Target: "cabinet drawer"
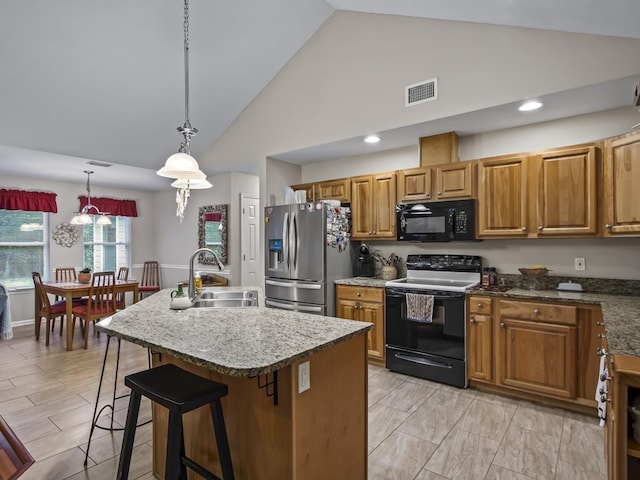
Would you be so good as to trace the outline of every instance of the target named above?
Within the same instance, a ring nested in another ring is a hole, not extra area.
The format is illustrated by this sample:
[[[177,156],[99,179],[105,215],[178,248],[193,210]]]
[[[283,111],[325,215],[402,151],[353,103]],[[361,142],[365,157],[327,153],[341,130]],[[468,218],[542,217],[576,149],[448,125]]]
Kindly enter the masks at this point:
[[[516,301],[500,300],[499,304],[500,314],[501,317],[507,317],[569,325],[577,325],[577,320],[576,307],[571,306],[543,304]]]
[[[380,303],[384,302],[384,288],[355,286],[337,285],[337,299],[343,299],[358,300],[363,301]]]
[[[469,301],[469,309],[471,313],[480,313],[488,315],[492,314],[492,298],[481,296],[470,296]]]

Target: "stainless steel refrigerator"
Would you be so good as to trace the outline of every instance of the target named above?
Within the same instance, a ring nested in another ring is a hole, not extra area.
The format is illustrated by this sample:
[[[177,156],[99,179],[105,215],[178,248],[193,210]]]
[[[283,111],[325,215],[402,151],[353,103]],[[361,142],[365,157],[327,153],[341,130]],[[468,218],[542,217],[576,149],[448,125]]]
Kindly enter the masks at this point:
[[[265,207],[265,289],[266,305],[269,307],[331,316],[335,316],[335,280],[352,276],[353,256],[350,239],[350,211],[348,207],[342,207],[323,202],[312,202],[297,204]]]

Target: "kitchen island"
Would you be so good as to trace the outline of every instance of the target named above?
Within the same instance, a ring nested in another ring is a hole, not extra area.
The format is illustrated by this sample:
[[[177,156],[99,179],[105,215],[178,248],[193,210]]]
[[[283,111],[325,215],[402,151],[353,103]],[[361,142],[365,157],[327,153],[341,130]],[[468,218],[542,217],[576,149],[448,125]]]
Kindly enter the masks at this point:
[[[372,324],[265,308],[262,290],[254,287],[259,293],[259,307],[225,309],[197,308],[170,310],[170,290],[163,290],[98,323],[99,331],[152,349],[154,366],[170,362],[199,375],[227,384],[230,392],[222,401],[236,479],[335,479],[354,480],[367,478],[367,364],[366,333]],[[186,454],[220,476],[213,433],[208,409],[202,408],[184,416]],[[159,479],[164,477],[167,413],[162,407],[153,405],[153,424],[154,473]],[[309,361],[309,389],[303,391],[299,382],[299,365]],[[224,291],[248,288],[232,287]]]

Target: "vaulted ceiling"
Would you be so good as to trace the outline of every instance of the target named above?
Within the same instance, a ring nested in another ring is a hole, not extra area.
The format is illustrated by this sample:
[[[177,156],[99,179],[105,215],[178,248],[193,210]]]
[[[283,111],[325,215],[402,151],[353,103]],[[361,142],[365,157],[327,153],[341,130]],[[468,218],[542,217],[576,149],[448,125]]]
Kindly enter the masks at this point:
[[[184,122],[184,93],[182,0],[108,0],[88,2],[84,0],[19,0],[0,4],[0,174],[63,176],[67,179],[83,181],[86,160],[95,160],[123,166],[118,172],[118,186],[157,188],[164,184],[153,173],[179,145],[180,138],[175,128]],[[617,0],[613,9],[610,2],[594,0],[539,0],[535,2],[515,2],[511,0],[317,0],[215,1],[191,0],[190,36],[191,40],[191,122],[201,131],[191,144],[194,157],[204,153],[335,10],[343,10],[495,24],[640,38],[640,3],[636,0]],[[117,182],[102,170],[93,182],[107,184]]]

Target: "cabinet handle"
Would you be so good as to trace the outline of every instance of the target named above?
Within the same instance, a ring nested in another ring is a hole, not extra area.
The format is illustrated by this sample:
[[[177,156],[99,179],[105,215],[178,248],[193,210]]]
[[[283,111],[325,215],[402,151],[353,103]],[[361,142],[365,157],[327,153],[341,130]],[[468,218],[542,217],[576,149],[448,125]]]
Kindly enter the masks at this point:
[[[609,376],[604,373],[602,373],[599,378],[600,380],[604,382],[605,381],[611,381],[613,377]]]
[[[610,224],[605,224],[605,228],[610,229],[612,228],[612,225]]]
[[[533,313],[537,315],[538,314],[540,313],[539,309],[535,309],[534,308]]]
[[[527,230],[527,227],[523,227],[525,226],[521,227],[521,231],[523,231],[523,232]]]
[[[543,230],[543,226],[542,225],[538,225],[537,228],[538,231],[542,231]]]
[[[503,322],[501,322],[500,325],[501,328],[504,328],[505,327],[505,323]]]

